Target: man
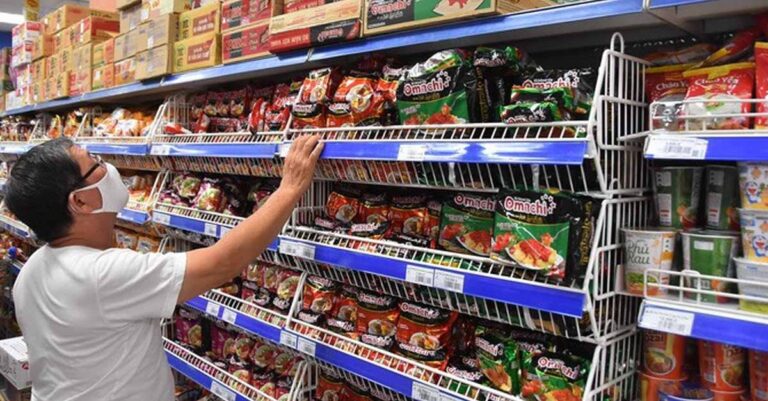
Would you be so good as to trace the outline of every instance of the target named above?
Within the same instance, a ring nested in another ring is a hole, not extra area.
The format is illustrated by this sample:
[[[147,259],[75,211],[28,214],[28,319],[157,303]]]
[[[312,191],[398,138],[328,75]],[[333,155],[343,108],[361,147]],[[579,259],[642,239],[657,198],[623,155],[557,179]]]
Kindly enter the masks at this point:
[[[13,290],[18,320],[29,349],[33,401],[173,401],[173,380],[163,352],[159,320],[171,317],[176,305],[218,286],[236,276],[272,242],[311,183],[316,162],[322,150],[318,136],[305,136],[296,140],[287,154],[281,186],[256,213],[241,223],[215,245],[185,253],[142,254],[129,250],[112,248],[116,215],[127,203],[128,193],[116,169],[66,139],[53,140],[35,147],[18,159],[10,174],[5,201],[9,209],[47,244],[32,255],[21,271]]]

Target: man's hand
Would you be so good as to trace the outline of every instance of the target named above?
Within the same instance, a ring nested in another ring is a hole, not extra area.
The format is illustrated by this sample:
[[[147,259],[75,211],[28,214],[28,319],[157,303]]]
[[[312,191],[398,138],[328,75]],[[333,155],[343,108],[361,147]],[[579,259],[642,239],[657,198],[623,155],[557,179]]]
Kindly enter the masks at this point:
[[[320,141],[320,135],[314,135],[310,136],[300,136],[294,140],[285,159],[283,170],[283,176],[280,187],[286,191],[297,196],[297,199],[303,195],[307,190],[312,181],[317,161],[323,149],[323,145]]]
[[[212,246],[191,251],[187,255],[187,265],[184,281],[177,301],[181,303],[208,290],[219,286],[239,274],[243,268],[254,261],[274,239],[287,221],[296,205],[311,184],[316,164],[324,145],[319,142],[320,136],[300,136],[293,143],[286,158],[283,173],[283,178],[280,186],[257,212],[240,223],[223,238]]]

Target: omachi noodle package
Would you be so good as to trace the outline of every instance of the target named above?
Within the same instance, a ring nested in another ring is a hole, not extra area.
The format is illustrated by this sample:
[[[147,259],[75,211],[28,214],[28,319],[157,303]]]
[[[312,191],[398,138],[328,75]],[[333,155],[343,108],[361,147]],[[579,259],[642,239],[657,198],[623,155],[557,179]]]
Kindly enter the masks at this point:
[[[443,370],[451,351],[450,340],[454,323],[457,317],[457,312],[437,308],[406,301],[399,303],[400,314],[397,325],[396,340],[396,352],[414,360],[420,361],[430,366]]]
[[[768,42],[758,42],[755,46],[755,60],[756,64],[755,79],[756,84],[755,93],[755,98],[765,100],[765,102],[757,103],[756,113],[768,113]],[[754,125],[755,129],[764,129],[768,128],[768,115],[763,116],[756,116]]]
[[[485,377],[485,381],[492,387],[513,394],[518,394],[521,388],[520,377],[519,349],[515,341],[510,336],[508,329],[491,325],[481,325],[476,328],[475,335],[475,343],[477,360],[480,370]]]
[[[439,234],[438,245],[444,249],[455,252],[486,256],[490,254],[493,226],[494,198],[462,193],[458,193],[444,202],[442,207]]]
[[[646,68],[645,79],[645,85],[646,96],[648,103],[657,102],[676,102],[684,100],[688,89],[688,80],[683,77],[683,72],[691,68],[693,64],[678,64],[659,67]],[[663,105],[663,110],[653,110],[654,116],[669,116],[670,121],[665,120],[659,121],[654,120],[654,128],[663,128],[673,130],[679,129],[679,123],[674,123],[678,120],[673,117],[680,113],[680,107],[673,105]]]
[[[399,312],[397,305],[397,299],[392,297],[367,291],[360,290],[358,293],[357,302],[358,305],[357,312],[356,330],[362,343],[370,344],[381,348],[388,349],[393,346]]]

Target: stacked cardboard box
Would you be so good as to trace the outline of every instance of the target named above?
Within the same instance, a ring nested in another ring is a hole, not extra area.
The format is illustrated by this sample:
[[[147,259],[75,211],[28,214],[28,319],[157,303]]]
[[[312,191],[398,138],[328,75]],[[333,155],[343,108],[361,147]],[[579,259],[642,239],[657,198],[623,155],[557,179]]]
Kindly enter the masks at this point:
[[[273,0],[272,13],[270,24],[270,51],[274,53],[313,46],[355,39],[360,37],[362,30],[361,24],[362,0],[342,0],[331,2],[320,0],[305,1],[301,0]]]
[[[139,50],[136,55],[136,79],[142,80],[169,74],[172,72],[172,56],[174,43],[178,40],[179,30],[179,14],[165,14],[151,18],[139,27],[138,46]]]
[[[226,64],[264,56],[269,54],[269,41],[270,37],[269,26],[269,21],[272,11],[270,0],[231,0],[223,3],[221,15],[222,42],[221,51],[222,62]]]
[[[180,72],[213,66],[221,63],[221,3],[216,0],[202,7],[184,12],[179,17],[179,41],[174,44],[173,51],[173,72]]]

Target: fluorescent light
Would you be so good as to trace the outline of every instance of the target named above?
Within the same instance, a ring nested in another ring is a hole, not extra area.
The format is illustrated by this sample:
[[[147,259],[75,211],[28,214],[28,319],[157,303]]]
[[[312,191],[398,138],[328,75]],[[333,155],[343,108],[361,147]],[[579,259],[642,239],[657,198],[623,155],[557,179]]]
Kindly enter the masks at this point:
[[[0,12],[0,23],[3,23],[16,25],[20,24],[25,21],[24,16],[21,14],[15,14],[3,12]]]

